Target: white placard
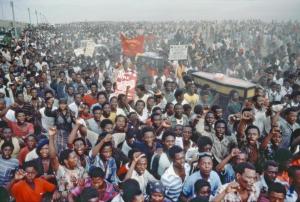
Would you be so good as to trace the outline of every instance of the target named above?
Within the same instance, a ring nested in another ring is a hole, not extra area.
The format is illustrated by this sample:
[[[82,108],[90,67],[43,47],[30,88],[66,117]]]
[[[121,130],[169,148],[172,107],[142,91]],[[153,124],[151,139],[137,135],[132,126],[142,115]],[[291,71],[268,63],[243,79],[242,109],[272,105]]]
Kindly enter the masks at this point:
[[[84,55],[87,56],[93,57],[94,52],[95,48],[95,45],[97,45],[93,42],[89,42],[91,41],[87,42],[87,43]]]
[[[74,49],[74,53],[76,56],[77,57],[84,54],[84,49],[82,48],[76,48],[78,49]]]
[[[183,60],[187,59],[187,55],[188,45],[171,45],[170,48],[169,56],[169,60]]]

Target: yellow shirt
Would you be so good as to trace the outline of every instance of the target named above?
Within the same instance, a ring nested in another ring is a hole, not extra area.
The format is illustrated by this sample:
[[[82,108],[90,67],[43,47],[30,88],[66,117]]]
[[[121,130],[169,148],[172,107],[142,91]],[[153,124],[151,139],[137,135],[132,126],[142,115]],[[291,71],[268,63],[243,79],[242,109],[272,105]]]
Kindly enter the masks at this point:
[[[196,94],[190,95],[187,93],[184,94],[184,99],[191,105],[192,109],[198,104],[200,97],[199,99],[199,95]]]
[[[99,119],[102,121],[104,119],[110,119],[113,123],[114,124],[115,123],[116,113],[115,112],[111,112],[109,117],[107,118],[106,118],[102,115],[103,116]]]

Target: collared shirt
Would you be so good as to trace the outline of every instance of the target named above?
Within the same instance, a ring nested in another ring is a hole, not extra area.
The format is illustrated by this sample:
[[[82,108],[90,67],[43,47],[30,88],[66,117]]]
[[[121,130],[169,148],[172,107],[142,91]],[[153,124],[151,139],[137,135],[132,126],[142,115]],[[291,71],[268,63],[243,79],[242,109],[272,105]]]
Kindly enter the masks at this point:
[[[270,102],[279,101],[281,101],[282,97],[282,94],[280,92],[276,91],[275,92],[270,89],[271,90],[268,90],[267,94]]]
[[[292,125],[289,124],[285,119],[281,118],[279,122],[280,123],[280,127],[282,132],[282,140],[281,147],[285,148],[289,148],[290,144],[291,135],[293,131],[299,128],[300,128],[300,125],[297,123],[296,123]]]
[[[165,171],[161,178],[161,181],[164,186],[166,189],[165,193],[167,198],[171,199],[173,201],[178,201],[178,199],[182,190],[183,185],[184,181],[186,180],[189,174],[190,168],[188,164],[185,164],[185,179],[183,182],[182,179],[182,178],[175,173],[173,166],[173,164],[171,164],[169,168]]]
[[[107,162],[106,163],[106,167],[99,155],[92,157],[92,152],[91,150],[89,156],[90,158],[91,166],[94,165],[92,166],[100,167],[105,173],[105,179],[109,182],[113,184],[117,184],[118,182],[117,176],[116,171],[117,173],[117,168],[115,160],[113,157],[109,158]]]
[[[170,117],[170,121],[173,128],[174,127],[179,124],[179,125],[183,125],[184,126],[189,124],[189,122],[187,116],[183,114],[181,118],[182,119],[177,119],[174,115]]]
[[[182,191],[185,196],[189,198],[194,196],[195,192],[194,191],[194,185],[196,181],[203,178],[199,170],[188,177],[184,184],[183,189],[183,191]],[[218,189],[222,184],[219,176],[215,171],[211,171],[209,176],[208,181],[210,183],[211,187],[212,195],[215,195]]]
[[[259,186],[256,185],[258,184],[254,184],[252,188],[252,190],[249,194],[249,196],[247,202],[257,202],[258,198],[259,198],[260,192]],[[222,202],[240,202],[242,201],[241,197],[238,193],[234,192],[232,193],[230,193],[226,194],[222,200]],[[226,189],[229,184],[229,183],[222,185],[218,190],[216,195],[220,194],[221,193]]]
[[[214,132],[210,137],[212,140],[213,144],[212,149],[211,151],[217,161],[220,162],[229,154],[230,150],[230,146],[233,145],[237,145],[237,141],[235,137],[233,136],[228,136],[224,135],[222,140],[219,139]]]

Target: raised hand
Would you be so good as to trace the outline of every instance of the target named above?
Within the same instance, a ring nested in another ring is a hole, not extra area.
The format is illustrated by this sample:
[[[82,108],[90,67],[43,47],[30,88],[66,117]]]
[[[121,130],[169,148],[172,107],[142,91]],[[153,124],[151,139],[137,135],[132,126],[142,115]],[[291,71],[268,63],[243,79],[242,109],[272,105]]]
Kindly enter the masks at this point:
[[[245,111],[242,115],[241,119],[245,121],[249,122],[253,121],[253,116],[252,112],[249,111]]]
[[[237,148],[233,148],[230,154],[232,158],[233,157],[234,157],[238,155],[239,153],[240,155],[240,150]]]
[[[226,193],[230,193],[237,192],[239,190],[240,186],[237,182],[233,182],[231,183],[226,187],[225,191]]]
[[[17,180],[22,180],[25,176],[26,175],[25,171],[21,169],[22,170],[18,170],[15,174],[15,175],[14,179]]]
[[[113,134],[108,134],[104,137],[103,141],[106,142],[104,143],[111,142],[113,138],[112,135]]]
[[[80,118],[76,118],[75,123],[75,124],[79,126],[82,125],[81,119]]]
[[[165,128],[170,128],[171,126],[170,122],[166,120],[162,122],[162,126]]]
[[[140,159],[146,155],[144,154],[142,154],[138,152],[134,154],[133,157],[133,162],[136,163],[140,160],[138,159]]]
[[[55,136],[57,132],[57,128],[55,127],[50,127],[48,132],[49,136]]]
[[[10,105],[11,110],[12,109],[15,109],[19,107],[19,106],[15,101],[14,103]]]

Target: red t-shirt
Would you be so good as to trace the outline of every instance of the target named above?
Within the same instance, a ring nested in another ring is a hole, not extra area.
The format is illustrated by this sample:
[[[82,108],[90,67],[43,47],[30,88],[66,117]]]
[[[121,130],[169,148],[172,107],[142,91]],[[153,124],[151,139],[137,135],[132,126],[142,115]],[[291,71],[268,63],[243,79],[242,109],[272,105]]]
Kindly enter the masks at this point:
[[[19,153],[18,160],[19,158],[19,165],[22,166],[25,160],[26,156],[29,152],[29,150],[27,146],[23,148],[22,148]]]
[[[83,97],[83,102],[85,103],[90,107],[94,104],[98,103],[97,102],[97,98],[95,98],[90,94],[88,94]]]
[[[12,186],[11,192],[12,196],[16,199],[16,202],[39,202],[41,201],[44,194],[48,192],[52,192],[55,190],[56,186],[41,178],[37,178],[35,179],[34,180],[34,189],[33,189],[24,181],[26,180],[22,180],[16,183]]]
[[[8,121],[8,126],[11,128],[14,135],[14,136],[19,137],[24,137],[30,134],[33,134],[34,132],[34,128],[33,124],[26,122],[26,126],[24,127],[19,126],[17,123],[18,122]]]

